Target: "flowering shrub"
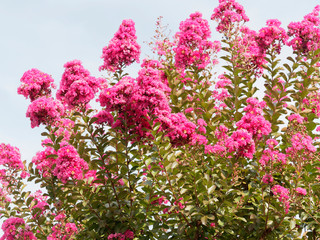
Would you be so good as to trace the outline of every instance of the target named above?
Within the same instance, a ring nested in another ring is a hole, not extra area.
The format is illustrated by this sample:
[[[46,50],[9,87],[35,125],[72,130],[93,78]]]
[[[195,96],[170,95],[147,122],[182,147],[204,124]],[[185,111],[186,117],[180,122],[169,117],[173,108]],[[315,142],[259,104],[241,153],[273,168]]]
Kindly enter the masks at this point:
[[[112,78],[108,83],[105,79],[93,77],[78,59],[67,63],[55,99],[52,94],[54,86],[52,77],[36,69],[29,70],[22,77],[18,93],[31,100],[26,116],[30,119],[32,128],[44,125],[42,149],[29,163],[22,162],[19,149],[8,144],[0,143],[0,218],[4,219],[2,240],[21,239],[146,239],[318,239],[320,235],[320,164],[319,160],[320,72],[319,5],[299,23],[290,23],[286,31],[277,19],[268,20],[265,27],[257,31],[250,29],[244,24],[249,21],[242,6],[233,0],[219,0],[219,6],[214,10],[211,19],[217,22],[217,32],[223,35],[221,42],[209,40],[212,33],[208,22],[197,12],[181,23],[179,30],[172,39],[166,37],[158,20],[155,41],[151,43],[156,59],[143,59],[136,79],[127,75],[125,67],[139,61],[140,49],[132,20],[124,20],[114,37],[103,50],[101,71],[107,71]],[[34,193],[24,190],[26,181],[40,183],[42,190]],[[284,61],[278,57],[284,47],[291,47],[293,53]],[[225,72],[214,74],[218,59]],[[89,104],[94,98],[101,106],[93,109]],[[258,90],[263,81],[265,88]]]

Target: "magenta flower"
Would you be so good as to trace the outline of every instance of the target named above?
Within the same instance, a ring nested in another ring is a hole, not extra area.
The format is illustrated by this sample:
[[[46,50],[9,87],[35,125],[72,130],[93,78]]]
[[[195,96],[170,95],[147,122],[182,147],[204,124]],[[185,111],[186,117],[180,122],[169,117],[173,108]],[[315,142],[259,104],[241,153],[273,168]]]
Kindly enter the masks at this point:
[[[278,197],[279,201],[283,203],[285,210],[286,214],[287,213],[289,212],[290,204],[289,190],[286,188],[279,185],[274,185],[276,186],[273,186],[271,190],[272,190],[273,194]]]
[[[253,154],[255,153],[255,144],[252,138],[252,134],[250,133],[245,129],[239,129],[232,133],[231,137],[227,139],[226,144],[227,149],[231,152],[235,152],[241,156],[247,157],[251,159],[253,158]]]
[[[299,187],[295,189],[296,192],[300,195],[301,195],[305,196],[307,193],[306,189]]]
[[[305,16],[301,22],[291,22],[288,26],[288,36],[292,38],[287,44],[292,47],[295,51],[301,52],[303,54],[316,50],[320,48],[320,21],[319,17],[320,5],[318,5],[314,8],[313,12]]]
[[[47,202],[47,196],[43,196],[42,192],[43,191],[39,190],[29,196],[34,197],[33,202],[35,202],[34,206],[32,206],[32,209],[34,209],[38,210],[36,214],[33,217],[33,218],[37,218],[41,216],[45,211],[46,206],[50,206],[49,205]]]
[[[259,102],[257,99],[253,98],[248,98],[247,101],[248,105],[244,108],[245,114],[241,119],[241,120],[236,123],[236,126],[240,129],[245,129],[250,133],[252,134],[253,138],[259,140],[264,136],[268,135],[271,131],[271,123],[265,119],[262,115],[262,110],[265,106],[265,102]]]
[[[25,223],[24,219],[16,217],[11,217],[4,221],[2,225],[3,235],[0,239],[1,240],[11,240],[18,239],[31,240],[35,240],[37,239],[34,235],[30,230],[30,227]]]
[[[289,116],[288,115],[288,120],[291,122],[296,122],[302,124],[303,124],[304,119],[303,118],[303,117],[298,114],[293,114]]]
[[[37,152],[36,154],[37,155],[33,157],[32,162],[33,163],[35,164],[37,169],[38,169],[40,174],[45,178],[50,177],[52,174],[53,167],[56,162],[56,160],[54,157],[50,157],[48,156],[57,154],[55,150],[54,149],[50,147],[46,147],[44,151]]]
[[[219,0],[219,5],[218,7],[214,9],[214,13],[212,14],[211,19],[217,21],[218,23],[217,31],[221,33],[232,29],[232,25],[234,24],[238,24],[242,22],[246,22],[250,20],[249,19],[246,15],[243,6],[238,3],[234,0]]]
[[[180,146],[186,144],[191,143],[192,140],[194,136],[196,128],[196,125],[188,120],[183,113],[172,113],[162,116],[160,116],[159,119],[161,123],[160,131],[164,131],[168,134],[165,135],[170,138],[171,142],[174,146]]]
[[[53,169],[53,174],[58,178],[64,183],[66,183],[70,178],[73,179],[83,179],[83,170],[87,170],[88,169],[88,165],[86,161],[81,158],[80,157],[76,149],[71,145],[66,145],[58,150],[58,157],[56,160],[56,166],[54,170]]]
[[[283,45],[285,45],[288,38],[286,31],[281,26],[280,28],[281,23],[279,20],[275,19],[271,19],[267,21],[267,27],[265,27],[259,30],[259,34],[257,40],[259,46],[262,52],[268,51],[267,50],[271,47],[273,47],[279,54]]]
[[[26,117],[30,118],[31,122],[31,127],[33,128],[38,126],[41,124],[49,124],[60,119],[60,118],[64,113],[64,107],[61,103],[61,102],[45,96],[37,99],[30,104],[27,110]]]
[[[90,72],[83,67],[81,61],[77,60],[72,61],[68,62],[64,65],[65,69],[60,83],[60,87],[57,93],[57,99],[61,100],[62,102],[67,104],[70,108],[81,105],[86,105],[89,101],[93,99],[95,94],[105,84],[105,80],[101,78],[96,78],[90,75]]]
[[[202,19],[202,13],[197,12],[190,15],[190,18],[180,23],[180,32],[177,33],[176,36],[178,40],[177,47],[173,49],[176,53],[175,58],[175,65],[179,68],[184,68],[189,66],[194,65],[202,69],[206,67],[210,62],[211,54],[216,53],[220,50],[220,42],[216,41],[212,42],[207,39],[210,38],[211,32],[207,20]]]
[[[160,67],[158,62],[152,61],[144,61],[143,65],[144,67],[139,71],[137,80],[127,76],[123,78],[113,86],[109,88],[105,88],[100,94],[98,100],[103,108],[105,106],[105,111],[109,112],[114,111],[118,111],[118,118],[112,126],[113,127],[119,127],[123,129],[125,127],[123,123],[126,122],[126,126],[136,126],[130,129],[129,132],[137,135],[137,139],[144,139],[151,136],[147,130],[152,128],[148,120],[152,117],[166,115],[171,112],[168,100],[168,96],[170,92],[170,88],[168,87],[166,78],[164,76],[162,71],[156,68]]]
[[[25,72],[20,80],[21,84],[18,89],[18,94],[20,94],[33,101],[38,98],[44,96],[50,96],[51,92],[51,88],[55,88],[54,82],[53,78],[49,75],[40,71],[37,69],[32,69]]]
[[[269,163],[273,164],[276,163],[280,163],[283,165],[285,165],[287,162],[287,158],[286,154],[281,153],[277,150],[274,150],[273,147],[272,148],[264,150],[262,155],[259,161],[259,162],[263,167],[267,165]]]
[[[23,170],[24,168],[24,166],[21,160],[21,155],[19,149],[8,144],[1,143],[0,146],[0,165],[2,165],[10,169],[15,170]]]
[[[140,51],[140,47],[136,41],[137,37],[136,36],[135,23],[131,20],[123,20],[122,25],[121,23],[119,30],[115,34],[113,38],[109,43],[109,45],[103,48],[103,53],[101,57],[104,61],[103,65],[98,70],[108,70],[114,72],[121,69],[125,66],[128,66],[134,62],[134,61],[139,62]]]
[[[274,180],[272,175],[270,174],[265,174],[262,179],[262,182],[266,184],[271,184],[273,181]]]
[[[114,118],[110,112],[103,110],[99,112],[97,112],[99,113],[93,116],[94,117],[98,119],[94,122],[97,124],[102,124],[106,123],[111,126],[113,124],[114,120]]]

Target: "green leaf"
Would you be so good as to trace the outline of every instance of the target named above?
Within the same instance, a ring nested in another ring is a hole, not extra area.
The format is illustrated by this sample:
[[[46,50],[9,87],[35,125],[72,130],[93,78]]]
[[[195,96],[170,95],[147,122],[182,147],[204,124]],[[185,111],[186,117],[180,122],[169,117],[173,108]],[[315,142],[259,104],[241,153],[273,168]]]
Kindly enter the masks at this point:
[[[202,225],[205,225],[206,227],[208,220],[207,216],[203,216],[202,218],[201,216],[201,221]]]

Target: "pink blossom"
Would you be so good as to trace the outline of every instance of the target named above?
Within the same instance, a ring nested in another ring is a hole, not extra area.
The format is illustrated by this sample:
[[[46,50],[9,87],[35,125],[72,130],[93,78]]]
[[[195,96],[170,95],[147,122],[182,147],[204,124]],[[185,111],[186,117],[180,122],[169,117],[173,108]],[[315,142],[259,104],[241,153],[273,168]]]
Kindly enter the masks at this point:
[[[288,26],[288,35],[291,39],[288,43],[294,50],[299,52],[303,54],[307,54],[308,52],[313,51],[320,48],[320,27],[319,29],[320,23],[319,14],[320,6],[318,5],[314,8],[313,12],[305,16],[301,22],[291,22]]]
[[[274,149],[275,146],[278,145],[278,141],[274,139],[268,139],[266,142],[267,146],[271,149]]]
[[[37,152],[35,157],[33,157],[32,162],[33,163],[35,164],[37,169],[38,169],[40,174],[42,174],[42,176],[46,178],[51,176],[54,164],[56,163],[56,159],[51,155],[55,155],[57,154],[55,150],[54,149],[50,147],[46,147],[44,151],[38,152]]]
[[[234,0],[219,0],[219,5],[218,7],[214,9],[214,13],[212,14],[211,19],[217,21],[218,23],[217,31],[221,33],[221,32],[225,32],[231,30],[233,24],[238,24],[242,22],[246,22],[250,20],[249,19],[246,15],[243,6],[242,6]]]
[[[288,37],[285,30],[281,26],[280,28],[281,22],[276,19],[272,19],[267,21],[267,27],[265,27],[259,30],[259,33],[257,41],[260,48],[262,52],[266,51],[271,47],[279,53],[280,53],[281,48],[286,42],[288,38]]]
[[[180,31],[176,35],[178,40],[177,47],[173,49],[176,54],[175,57],[175,63],[176,67],[180,68],[184,68],[189,66],[194,65],[202,69],[206,67],[210,62],[210,58],[213,53],[217,53],[220,49],[220,44],[218,41],[212,42],[207,39],[210,38],[211,32],[207,20],[202,19],[202,13],[197,12],[190,15],[191,17],[186,20],[181,22],[179,27]]]
[[[261,48],[258,41],[259,37],[257,32],[249,29],[248,27],[242,26],[240,29],[240,33],[233,42],[234,46],[233,48],[237,51],[234,55],[232,60],[235,62],[237,67],[250,71],[253,71],[257,75],[261,75],[263,71],[263,66],[266,62],[265,57],[266,49]]]
[[[308,108],[309,109],[311,109],[313,113],[320,117],[320,92],[318,91],[313,91],[308,94],[307,98],[304,99],[304,102]]]
[[[313,153],[314,151],[315,153],[316,149],[314,145],[313,146],[313,141],[311,137],[307,135],[303,135],[300,133],[296,133],[298,134],[293,135],[291,139],[292,145],[293,146],[289,148],[288,147],[287,152],[298,151],[303,150],[306,152],[308,151]]]
[[[188,144],[196,146],[201,145],[205,145],[203,146],[207,145],[208,141],[206,137],[202,135],[198,134],[193,134],[191,140],[192,141]]]
[[[30,104],[27,110],[26,117],[30,118],[31,122],[31,127],[33,128],[38,126],[41,124],[51,124],[55,121],[59,120],[62,115],[63,115],[65,110],[63,105],[62,105],[60,101],[44,96],[36,99]]]
[[[92,117],[94,117],[98,119],[94,122],[98,124],[103,124],[105,123],[111,126],[113,124],[114,120],[114,118],[110,112],[103,110],[101,111],[97,114]]]
[[[83,170],[84,170],[88,169],[88,165],[87,162],[82,159],[79,155],[75,148],[71,145],[66,145],[58,150],[58,154],[57,152],[58,157],[56,160],[56,166],[54,170],[53,169],[53,174],[59,178],[63,183],[66,183],[69,178],[76,179],[83,179]]]
[[[172,113],[162,116],[158,116],[161,123],[160,131],[164,131],[168,134],[165,135],[170,138],[171,142],[174,146],[179,146],[190,143],[191,142],[195,132],[196,126],[196,125],[188,120],[183,113]]]
[[[55,88],[54,82],[53,78],[49,75],[40,71],[37,69],[32,69],[25,72],[20,80],[21,84],[18,89],[18,94],[20,94],[33,101],[38,98],[44,96],[50,96],[51,92],[51,88]]]
[[[262,181],[263,183],[267,184],[271,184],[273,181],[274,180],[272,175],[268,174],[267,174],[263,176]]]
[[[108,240],[123,240],[134,239],[134,233],[132,231],[128,230],[127,230],[123,233],[117,233],[111,234],[108,236]]]
[[[33,218],[37,218],[41,216],[39,215],[43,215],[44,212],[46,207],[49,206],[47,202],[47,196],[43,196],[42,192],[43,191],[39,190],[34,193],[30,195],[30,196],[34,198],[33,200],[34,204],[33,203],[32,209],[36,209],[37,211],[35,215],[33,215]]]
[[[282,163],[280,164],[285,165],[287,162],[287,158],[286,154],[280,153],[279,151],[272,148],[268,149],[266,149],[264,150],[262,155],[259,161],[260,165],[264,167],[270,163],[271,164],[278,163]]]
[[[108,70],[114,72],[121,69],[125,66],[127,66],[134,62],[134,61],[139,62],[140,51],[140,47],[136,41],[137,37],[136,36],[135,23],[131,20],[123,20],[122,25],[121,23],[119,30],[115,34],[111,41],[110,40],[109,45],[103,48],[103,53],[101,57],[104,61],[103,65],[98,70]]]
[[[286,188],[279,185],[274,185],[271,190],[275,196],[278,196],[279,201],[283,203],[284,204],[285,212],[288,213],[289,211],[290,206],[289,195],[289,190]]]
[[[24,168],[24,166],[21,160],[21,155],[19,149],[8,144],[1,143],[0,146],[0,165],[2,165],[10,169],[15,170],[23,170]]]
[[[113,128],[117,127],[124,128],[124,123],[125,121],[127,126],[136,126],[128,131],[131,133],[138,134],[136,140],[143,139],[151,137],[150,133],[146,130],[151,129],[148,119],[155,116],[166,115],[171,112],[168,100],[170,91],[171,91],[167,84],[167,80],[165,79],[162,71],[157,69],[158,64],[153,61],[144,61],[143,65],[144,67],[139,71],[137,79],[134,79],[130,77],[124,77],[112,87],[104,89],[101,93],[98,100],[103,107],[105,107],[105,111],[118,111],[118,119],[112,126]]]
[[[266,120],[265,119],[261,114],[262,114],[262,110],[265,106],[265,102],[260,102],[256,99],[252,98],[248,98],[247,101],[248,105],[244,108],[245,114],[241,119],[241,120],[236,123],[236,126],[240,129],[245,129],[250,133],[252,134],[253,138],[259,140],[264,136],[268,135],[271,131],[271,123]]]
[[[2,225],[3,235],[0,239],[1,240],[13,240],[18,239],[31,240],[35,240],[37,239],[34,235],[30,230],[30,228],[25,222],[22,218],[15,217],[11,217],[4,221]]]
[[[186,114],[191,112],[195,110],[191,107],[186,109],[185,108],[185,112]]]
[[[298,114],[293,114],[289,116],[288,115],[288,119],[290,122],[294,122],[296,121],[298,123],[303,124],[303,120],[304,121],[303,117],[302,117]]]
[[[62,141],[69,141],[71,136],[76,134],[73,129],[75,124],[75,122],[70,119],[66,118],[63,118],[58,121],[54,122],[53,126],[59,129],[57,130],[55,129],[52,133],[58,137],[62,136],[63,137]]]
[[[299,187],[295,189],[296,192],[300,195],[301,195],[305,196],[307,193],[306,189]]]
[[[128,239],[134,239],[134,233],[132,231],[128,230],[127,229],[124,233],[124,234],[127,240]]]
[[[232,133],[231,137],[227,139],[226,144],[227,149],[231,152],[235,152],[241,156],[247,157],[251,159],[252,157],[253,159],[253,155],[255,152],[255,144],[252,138],[252,135],[245,129],[239,129]]]
[[[58,99],[67,104],[72,108],[73,107],[81,105],[85,105],[89,103],[89,101],[93,99],[95,94],[105,84],[105,80],[101,78],[96,78],[90,75],[90,72],[83,67],[81,61],[77,60],[72,61],[68,62],[64,65],[65,69],[60,83],[60,87],[57,93],[57,99]]]
[[[78,229],[75,223],[66,222],[66,217],[64,213],[59,213],[55,218],[56,222],[57,221],[59,222],[52,227],[52,232],[47,238],[47,240],[66,240],[70,239],[75,236],[76,233],[77,235]]]

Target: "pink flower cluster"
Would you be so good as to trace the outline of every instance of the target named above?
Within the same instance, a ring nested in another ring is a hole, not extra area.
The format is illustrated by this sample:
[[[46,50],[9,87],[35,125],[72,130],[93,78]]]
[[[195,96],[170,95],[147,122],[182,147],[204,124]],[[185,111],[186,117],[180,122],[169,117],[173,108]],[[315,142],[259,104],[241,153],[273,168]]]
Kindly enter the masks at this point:
[[[215,134],[218,140],[218,142],[214,145],[205,145],[205,154],[215,154],[221,157],[227,157],[227,154],[230,153],[238,157],[245,157],[252,158],[255,151],[255,143],[252,138],[252,134],[245,129],[239,129],[235,131],[228,137],[228,129],[223,124],[216,129]]]
[[[21,160],[21,155],[19,149],[8,144],[1,143],[0,146],[0,166],[4,166],[12,170],[23,170],[24,168],[24,166]]]
[[[241,26],[239,29],[239,33],[236,37],[234,41],[232,42],[234,46],[233,61],[237,62],[237,66],[246,70],[254,70],[257,75],[262,74],[263,69],[262,65],[266,63],[265,57],[267,52],[270,48],[275,49],[279,54],[281,49],[281,48],[285,43],[288,37],[285,30],[281,26],[280,28],[281,23],[279,20],[273,19],[267,21],[267,27],[260,29],[258,33],[252,30],[245,26]]]
[[[83,67],[81,61],[77,60],[72,61],[68,62],[64,65],[65,69],[60,83],[60,87],[57,93],[57,99],[61,100],[64,103],[68,104],[72,108],[79,105],[84,106],[91,100],[95,97],[94,96],[102,86],[104,84],[105,80],[101,78],[96,78],[90,75],[90,72]]]
[[[103,48],[103,53],[101,57],[104,61],[103,65],[98,70],[108,70],[114,72],[121,69],[125,66],[127,66],[134,62],[134,61],[139,62],[140,51],[140,47],[137,42],[136,32],[135,27],[135,23],[131,20],[123,20],[122,25],[121,23],[119,30],[115,34],[111,41],[110,40],[109,45]]]
[[[286,151],[287,155],[292,159],[297,160],[295,161],[302,162],[307,161],[313,158],[313,156],[317,149],[316,148],[313,144],[313,141],[311,137],[305,134],[297,133],[292,136],[291,140],[292,146],[287,148]]]
[[[240,29],[240,36],[238,36],[234,42],[234,47],[236,51],[233,57],[233,61],[237,62],[237,66],[246,70],[252,70],[250,69],[256,70],[257,74],[261,74],[263,70],[262,65],[266,63],[265,56],[265,51],[260,48],[258,41],[258,34],[255,30],[251,30],[247,27],[243,26]]]
[[[153,198],[157,198],[157,199],[151,202],[151,204],[156,205],[168,204],[169,203],[169,199],[168,201],[165,196],[161,196],[159,197],[158,195],[154,195],[156,196],[153,196]]]
[[[53,169],[53,174],[64,183],[66,183],[69,178],[74,179],[83,179],[83,170],[87,170],[88,169],[88,165],[86,161],[81,158],[80,157],[76,149],[71,145],[65,145],[59,149],[57,153],[58,157],[56,160],[56,166],[54,170]]]
[[[282,166],[283,166],[288,163],[287,162],[287,158],[286,154],[281,153],[274,147],[278,145],[278,141],[274,139],[268,139],[266,142],[268,148],[264,150],[262,155],[259,161],[261,168],[262,171],[267,173],[262,177],[262,182],[266,184],[270,184],[274,181],[272,173],[279,172],[281,173],[283,170]]]
[[[94,122],[97,124],[102,124],[107,123],[110,127],[113,124],[114,120],[114,118],[112,114],[106,110],[103,110],[99,111],[96,115],[92,116],[98,119]]]
[[[248,132],[252,134],[253,139],[258,140],[259,140],[264,136],[268,135],[271,131],[271,123],[265,119],[262,115],[262,110],[266,105],[264,101],[260,102],[257,99],[253,98],[248,98],[247,101],[248,105],[244,108],[245,114],[241,119],[241,120],[236,123],[236,126],[240,129],[246,129]]]
[[[225,145],[226,145],[225,143],[229,137],[227,134],[228,132],[228,128],[223,125],[220,125],[215,131],[215,135],[218,140],[218,141],[214,146],[210,145],[206,145],[205,148],[205,153],[208,154],[216,154],[222,157],[225,157],[227,153],[227,149]]]
[[[271,47],[277,51],[277,53],[280,53],[281,49],[281,48],[286,42],[288,38],[286,31],[281,26],[280,28],[281,23],[279,20],[275,19],[271,19],[266,22],[267,27],[261,28],[259,31],[258,37],[257,41],[261,51],[265,52],[267,50]]]
[[[299,187],[298,187],[294,190],[296,191],[298,195],[305,196],[307,193],[306,189]]]
[[[21,160],[21,156],[18,148],[12,146],[8,144],[1,143],[0,146],[0,202],[4,203],[9,202],[12,200],[9,196],[11,192],[12,186],[15,186],[17,177],[20,171],[20,176],[22,178],[28,177],[28,173],[24,171],[24,166]]]
[[[274,180],[272,175],[270,174],[265,174],[262,179],[262,182],[266,184],[271,184],[273,181]]]
[[[132,231],[128,230],[127,230],[123,233],[117,233],[111,234],[108,236],[108,240],[123,240],[134,239],[134,233]]]
[[[278,150],[269,148],[267,149],[265,149],[259,161],[262,167],[267,167],[268,165],[271,166],[276,163],[280,163],[281,165],[285,165],[287,162],[287,158],[286,154],[280,153]]]
[[[57,154],[55,150],[51,147],[46,147],[44,151],[37,152],[36,154],[37,155],[33,157],[32,162],[33,163],[35,164],[37,169],[38,169],[40,174],[42,174],[43,177],[49,177],[52,175],[52,171],[54,166],[56,162],[56,159],[51,155],[55,155]]]
[[[18,239],[29,240],[35,240],[37,239],[31,231],[30,228],[25,222],[22,218],[15,217],[11,217],[4,221],[2,225],[3,236],[0,239],[1,240],[14,240]]]
[[[238,3],[234,0],[219,0],[219,6],[214,9],[214,12],[211,17],[211,20],[214,20],[218,22],[217,31],[221,33],[224,32],[228,32],[232,30],[234,24],[240,24],[240,23],[249,21],[249,19],[246,15],[243,6]]]
[[[170,114],[159,116],[159,119],[161,123],[160,131],[164,131],[167,132],[167,135],[170,139],[172,144],[176,146],[182,145],[190,143],[195,136],[196,125],[188,120],[183,113],[170,113]]]
[[[320,19],[319,17],[320,5],[318,5],[314,8],[313,12],[305,16],[301,22],[291,22],[288,26],[288,36],[292,38],[290,40],[287,44],[295,50],[303,54],[307,54],[308,52],[313,51],[320,48]]]
[[[117,111],[118,113],[118,119],[113,125],[113,127],[119,126],[124,128],[123,121],[125,121],[128,127],[135,124],[136,128],[129,130],[139,135],[139,138],[145,138],[148,134],[145,129],[150,129],[151,127],[147,119],[150,119],[150,116],[156,114],[156,115],[170,111],[168,100],[168,94],[171,90],[167,85],[166,81],[163,77],[163,72],[154,67],[158,66],[153,62],[144,62],[143,67],[139,72],[138,78],[134,79],[130,77],[125,77],[123,78],[111,88],[104,89],[101,93],[98,100],[105,109],[106,112]]]
[[[25,72],[20,80],[23,83],[19,86],[18,90],[18,94],[20,94],[33,101],[38,98],[44,96],[50,96],[51,92],[51,88],[55,88],[54,82],[53,78],[49,75],[40,71],[37,69],[32,69]]]
[[[63,118],[58,121],[57,121],[52,125],[57,128],[58,128],[57,130],[55,129],[51,132],[58,137],[62,136],[63,137],[62,141],[69,141],[71,136],[76,134],[73,129],[75,124],[75,122],[71,120],[66,118]]]
[[[183,68],[194,65],[199,68],[204,69],[210,62],[210,55],[219,51],[221,47],[219,41],[212,42],[207,39],[210,38],[211,32],[207,20],[203,19],[201,13],[197,12],[190,15],[190,18],[180,23],[179,31],[176,36],[178,40],[177,47],[173,49],[175,53],[175,65],[179,68]]]
[[[320,116],[320,91],[312,91],[312,92],[308,94],[308,95],[304,100],[303,102],[306,104],[307,108],[312,110],[312,112],[316,114],[319,118]]]
[[[289,190],[286,188],[279,185],[274,185],[271,190],[272,190],[273,194],[278,197],[279,201],[283,203],[285,210],[286,214],[287,213],[289,212],[290,204]]]
[[[55,220],[59,222],[58,223],[52,227],[52,232],[47,238],[47,240],[65,240],[72,239],[78,231],[77,227],[75,223],[66,222],[66,218],[65,214],[61,213],[55,217]]]
[[[301,124],[303,124],[304,120],[303,117],[298,114],[290,114],[292,115],[288,116],[288,120],[291,122],[295,122]]]
[[[37,99],[30,104],[27,110],[26,117],[31,119],[31,127],[33,128],[38,126],[41,124],[51,124],[60,119],[60,117],[64,114],[65,110],[65,109],[61,102],[50,97],[44,96]]]
[[[239,129],[232,133],[231,137],[227,140],[226,144],[226,148],[231,152],[235,152],[239,156],[243,156],[252,159],[255,152],[255,144],[251,133],[250,133],[245,129]]]
[[[215,85],[215,89],[212,92],[212,96],[215,101],[215,105],[214,108],[219,112],[224,109],[228,107],[227,106],[224,101],[230,97],[232,97],[231,96],[228,91],[227,87],[231,87],[232,83],[231,81],[222,74],[218,76],[218,80]]]
[[[135,140],[146,139],[152,136],[147,130],[151,128],[149,121],[152,118],[156,118],[155,123],[159,122],[162,124],[158,131],[164,131],[171,140],[174,145],[177,146],[188,143],[203,144],[207,140],[195,133],[197,126],[186,118],[184,114],[180,113],[171,113],[171,109],[168,101],[170,90],[163,72],[159,70],[162,66],[158,61],[144,61],[142,68],[139,72],[136,80],[130,77],[124,77],[117,83],[113,87],[104,89],[101,93],[98,100],[105,109],[104,111],[109,112],[114,111],[118,112],[118,119],[113,123],[112,127],[116,127],[125,128],[124,123],[128,126],[136,126],[126,130],[130,133],[139,135]],[[108,117],[104,120],[108,121]]]
[[[43,191],[39,190],[29,196],[34,197],[33,201],[31,201],[36,203],[32,206],[32,210],[35,210],[35,215],[34,213],[33,218],[37,218],[43,215],[44,211],[45,211],[47,206],[49,206],[47,202],[47,196],[43,196],[42,192]]]

